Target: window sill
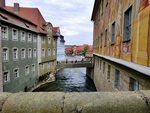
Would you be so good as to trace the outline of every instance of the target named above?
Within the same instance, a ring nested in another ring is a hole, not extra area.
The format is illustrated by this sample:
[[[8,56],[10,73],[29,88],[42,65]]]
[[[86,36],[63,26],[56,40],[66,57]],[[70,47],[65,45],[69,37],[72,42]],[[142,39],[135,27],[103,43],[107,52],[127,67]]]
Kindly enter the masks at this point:
[[[116,43],[111,43],[111,46],[114,46],[115,44]]]
[[[8,60],[4,60],[1,62],[7,63],[10,61]]]
[[[131,39],[127,39],[129,40],[123,40],[123,43],[127,43],[131,41]]]

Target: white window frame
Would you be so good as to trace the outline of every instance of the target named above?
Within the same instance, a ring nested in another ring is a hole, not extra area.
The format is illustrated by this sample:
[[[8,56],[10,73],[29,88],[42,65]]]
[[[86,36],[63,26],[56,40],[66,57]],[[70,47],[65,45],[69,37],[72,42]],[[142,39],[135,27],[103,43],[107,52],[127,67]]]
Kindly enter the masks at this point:
[[[27,76],[30,72],[30,69],[28,64],[26,67],[25,65],[25,76],[26,74]],[[28,70],[26,70],[27,66],[28,67]]]
[[[6,70],[8,71],[4,71],[3,74],[3,82],[6,83],[10,81],[10,71]],[[7,80],[5,81],[4,77],[4,73],[8,72],[6,73],[8,73]]]
[[[33,50],[33,57],[36,58],[37,56],[37,49],[35,47]]]
[[[9,39],[8,34],[8,27],[3,25],[1,27],[1,36],[2,40],[8,40]],[[6,28],[6,33],[4,33],[6,34],[2,33],[2,28]],[[4,37],[5,37],[5,38],[4,39]]]
[[[15,78],[18,78],[20,76],[19,73],[19,68],[15,68],[14,70],[13,68],[13,74]],[[16,73],[15,70],[18,70]],[[16,75],[17,75],[17,76],[16,77]]]
[[[45,37],[42,37],[42,43],[45,44]]]
[[[2,50],[2,57],[3,61],[9,61],[9,51],[8,47],[3,47]],[[7,49],[6,54],[6,58],[4,60],[4,54],[3,50],[6,49]]]
[[[20,33],[21,41],[25,42],[26,40],[26,32],[25,31],[21,31]],[[24,37],[23,38],[22,33],[24,33]]]
[[[19,49],[15,47],[15,48],[13,48],[13,60],[15,61],[19,59],[18,56],[18,52],[19,54],[18,50]],[[17,50],[16,53],[16,58],[14,58],[15,54],[14,56],[14,50],[16,49]]]
[[[36,43],[37,41],[37,35],[33,35],[33,42]]]
[[[18,30],[14,28],[12,28],[12,40],[14,41],[18,41]],[[14,35],[14,29],[16,31],[16,35]]]
[[[32,72],[35,72],[35,64],[32,64]]]
[[[30,33],[28,33],[28,42],[30,42],[31,44],[32,40],[32,34]]]
[[[42,57],[45,57],[45,48],[42,48]],[[43,52],[43,50],[44,50],[44,51]]]
[[[21,59],[25,59],[26,58],[26,49],[25,48],[21,48]],[[23,52],[22,50],[24,50]],[[24,52],[24,54],[22,54]],[[23,56],[22,56],[23,55]]]
[[[32,58],[32,49],[30,47],[28,50],[28,58]],[[30,52],[30,50],[31,50],[31,51]]]
[[[48,38],[48,44],[51,44],[51,38]]]
[[[48,56],[51,56],[51,48],[48,48]]]

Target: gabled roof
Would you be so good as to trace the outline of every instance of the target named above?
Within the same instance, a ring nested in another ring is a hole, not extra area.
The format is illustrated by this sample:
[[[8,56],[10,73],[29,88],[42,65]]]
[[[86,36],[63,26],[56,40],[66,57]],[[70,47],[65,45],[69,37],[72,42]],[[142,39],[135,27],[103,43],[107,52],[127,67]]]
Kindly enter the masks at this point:
[[[33,8],[23,7],[19,7],[19,11],[17,12],[18,13],[14,12],[14,7],[8,6],[7,6],[4,8],[24,18],[32,22],[37,25],[37,31],[38,33],[42,33],[46,34],[46,32],[43,27],[44,24],[45,26],[46,22],[43,17],[38,8]]]
[[[98,10],[99,6],[101,0],[95,0],[93,11],[91,19],[93,22],[95,20],[95,16]]]

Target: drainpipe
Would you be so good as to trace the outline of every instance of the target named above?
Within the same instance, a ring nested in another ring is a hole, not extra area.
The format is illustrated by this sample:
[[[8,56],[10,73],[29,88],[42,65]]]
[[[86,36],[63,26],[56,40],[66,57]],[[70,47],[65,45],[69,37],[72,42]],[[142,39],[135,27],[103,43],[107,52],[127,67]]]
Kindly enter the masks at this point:
[[[3,92],[3,79],[2,66],[2,48],[1,35],[1,22],[0,24],[0,92]]]

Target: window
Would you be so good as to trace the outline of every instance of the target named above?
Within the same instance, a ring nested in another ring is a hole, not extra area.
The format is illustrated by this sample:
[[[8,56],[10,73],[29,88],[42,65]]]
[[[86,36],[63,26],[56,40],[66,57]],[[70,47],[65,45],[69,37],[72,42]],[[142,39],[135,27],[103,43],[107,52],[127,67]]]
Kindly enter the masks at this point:
[[[6,39],[7,41],[8,37],[8,27],[4,26],[2,26],[1,29],[1,37],[2,39]]]
[[[32,36],[29,32],[28,37],[28,42],[32,42]]]
[[[35,65],[33,63],[32,68],[32,72],[35,72]]]
[[[48,56],[51,56],[51,50],[52,49],[48,48]]]
[[[105,62],[103,62],[103,73],[105,73]]]
[[[21,58],[24,59],[26,58],[26,50],[25,49],[21,49]]]
[[[32,56],[32,49],[30,47],[28,50],[28,58],[31,58]]]
[[[51,62],[48,62],[48,68],[50,68],[51,64]]]
[[[100,37],[99,42],[100,40],[100,47],[102,47],[102,40],[103,34],[101,34]]]
[[[44,69],[44,64],[40,64],[40,68],[43,69]]]
[[[135,91],[139,90],[139,81],[138,81],[135,79],[130,77],[129,88],[130,91]]]
[[[51,38],[48,38],[48,44],[51,44]]]
[[[36,43],[37,41],[37,36],[35,34],[33,37],[33,42]]]
[[[42,38],[42,42],[44,45],[45,41],[45,38],[43,36]]]
[[[105,46],[107,46],[108,34],[107,28],[105,31]]]
[[[18,50],[19,49],[15,48],[13,50],[13,58],[14,60],[18,60]]]
[[[100,67],[100,71],[101,69],[102,65],[101,67],[102,61],[100,59],[100,65],[99,63]]]
[[[36,48],[34,48],[33,53],[33,57],[36,58],[37,54]]]
[[[55,40],[53,40],[53,45],[55,48]]]
[[[28,75],[30,71],[29,68],[29,66],[26,66],[25,69],[25,75]]]
[[[3,48],[2,54],[3,56],[3,61],[8,61],[9,59],[9,52],[8,48]]]
[[[24,31],[22,31],[21,34],[21,41],[25,41],[26,35]]]
[[[112,25],[112,33],[111,40],[111,44],[114,44],[115,42],[115,21]]]
[[[10,81],[10,76],[9,71],[5,71],[3,74],[3,82],[5,83],[9,81]]]
[[[124,17],[124,32],[123,41],[129,41],[131,37],[131,28],[132,14],[132,7],[131,7],[125,12]]]
[[[110,79],[110,77],[111,67],[112,66],[108,65],[107,78],[109,81]]]
[[[53,50],[53,55],[55,55],[55,47]]]
[[[18,41],[18,31],[16,29],[12,29],[12,38],[14,41]]]
[[[115,84],[114,84],[116,89],[117,87],[118,89],[118,87],[120,84],[120,71],[119,70],[115,70]]]
[[[19,77],[19,69],[17,68],[13,70],[14,77],[17,78]]]
[[[43,47],[42,52],[42,56],[45,57],[45,49]]]

